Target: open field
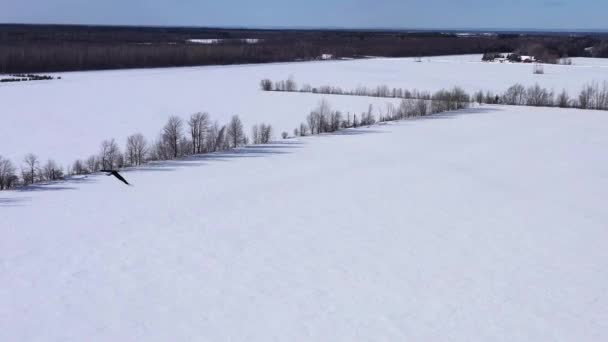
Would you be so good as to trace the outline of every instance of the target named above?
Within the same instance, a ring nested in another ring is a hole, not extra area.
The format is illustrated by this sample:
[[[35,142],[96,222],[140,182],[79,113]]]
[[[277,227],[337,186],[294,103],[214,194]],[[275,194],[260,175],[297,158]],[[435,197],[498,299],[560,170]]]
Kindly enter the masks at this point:
[[[352,88],[361,85],[371,87],[382,84],[392,87],[414,88],[431,91],[460,85],[470,92],[482,89],[500,92],[517,82],[527,85],[537,84],[559,91],[565,87],[574,97],[587,82],[608,80],[608,61],[604,59],[574,59],[574,66],[547,65],[544,75],[532,75],[532,65],[520,64],[487,64],[479,62],[481,55],[426,58],[420,64],[411,59],[380,59],[230,66],[63,73],[62,80],[28,82],[16,84],[0,84],[1,111],[4,124],[0,126],[0,154],[19,163],[25,154],[32,152],[38,154],[42,160],[53,158],[65,166],[77,158],[85,158],[98,151],[101,140],[115,137],[122,147],[128,134],[140,132],[150,139],[155,138],[169,115],[177,115],[185,118],[194,112],[206,111],[223,124],[234,114],[240,115],[247,129],[253,124],[264,122],[274,125],[276,136],[282,131],[291,132],[317,103],[321,96],[309,94],[275,94],[260,91],[258,83],[263,78],[281,80],[293,75],[299,86],[307,82],[313,86],[328,85]],[[328,98],[333,107],[344,112],[361,113],[370,104],[381,107],[391,100],[353,97],[323,96]]]
[[[608,116],[605,112],[518,107],[484,106],[466,111],[266,145],[243,148],[236,152],[158,164],[123,173],[135,186],[127,187],[112,178],[96,175],[50,186],[39,186],[0,194],[0,341],[160,341],[299,340],[452,341],[604,341],[608,339],[608,268],[606,195],[608,191]],[[149,85],[170,71],[132,73],[123,81]],[[102,73],[90,84],[110,88],[110,73]],[[66,76],[65,87],[82,83],[89,75]],[[257,72],[250,83],[273,68],[282,76],[282,66],[269,66]],[[194,85],[199,78],[182,71],[181,81]],[[304,63],[293,68],[297,78],[306,79],[301,69],[311,66]],[[99,104],[110,104],[109,97],[100,94]],[[149,104],[127,104],[132,109]],[[158,96],[149,99],[158,105]]]

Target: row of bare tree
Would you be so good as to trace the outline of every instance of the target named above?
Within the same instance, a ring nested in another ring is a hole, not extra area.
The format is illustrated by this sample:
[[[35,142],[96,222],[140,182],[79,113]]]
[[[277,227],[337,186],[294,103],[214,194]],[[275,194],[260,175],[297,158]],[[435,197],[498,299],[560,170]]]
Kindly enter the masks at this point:
[[[245,133],[241,119],[236,115],[232,117],[228,124],[221,125],[216,121],[212,122],[208,113],[198,113],[192,114],[186,122],[177,116],[170,116],[158,137],[151,142],[140,133],[133,134],[127,138],[123,153],[115,139],[104,140],[101,144],[99,153],[92,155],[85,159],[78,159],[70,166],[65,169],[52,160],[48,160],[44,165],[35,154],[28,154],[23,161],[19,175],[14,164],[10,160],[0,156],[0,190],[12,189],[18,186],[64,179],[65,175],[82,175],[96,172],[103,169],[118,169],[126,167],[139,166],[151,161],[170,160],[192,155],[222,151],[248,144],[250,140]],[[273,131],[271,125],[263,123],[252,127],[252,144],[268,144],[273,138]]]
[[[394,121],[440,113],[443,112],[468,108],[471,103],[470,96],[462,89],[457,87],[450,90],[441,90],[433,94],[427,99],[423,98],[417,99],[403,99],[397,108],[391,103],[386,103],[386,109],[378,108],[375,113],[374,106],[370,104],[366,112],[362,112],[359,116],[348,113],[345,116],[342,112],[333,110],[326,99],[322,99],[317,106],[309,114],[304,122],[294,129],[294,136],[302,136],[326,133],[330,133],[347,128],[356,128],[362,126],[369,126],[379,122]]]
[[[339,87],[328,86],[314,87],[304,84],[299,90],[296,83],[291,76],[288,80],[273,82],[268,79],[263,79],[260,83],[261,90],[267,91],[305,92],[310,93],[340,95],[363,96],[390,98],[433,100],[433,106],[440,106],[433,110],[437,112],[461,109],[465,107],[465,103],[474,101],[478,103],[537,106],[587,109],[608,110],[608,82],[600,83],[596,81],[585,85],[577,97],[571,97],[565,89],[556,94],[553,90],[544,88],[537,84],[526,88],[520,84],[515,84],[501,94],[497,94],[487,91],[477,91],[471,98],[462,88],[456,87],[450,90],[441,90],[433,94],[428,92],[398,88],[390,88],[386,85],[382,85],[371,88],[361,86],[351,90],[344,90]]]
[[[78,160],[65,170],[51,159],[43,164],[35,154],[29,154],[24,158],[19,178],[16,167],[11,161],[0,156],[0,190],[10,189],[16,186],[63,179],[64,175],[77,175],[95,172],[101,169],[116,169],[132,166],[138,166],[150,161],[174,159],[189,155],[214,152],[235,148],[251,142],[244,132],[242,123],[238,116],[233,116],[227,125],[219,125],[217,121],[211,123],[208,113],[194,113],[186,123],[176,115],[169,118],[158,138],[151,143],[140,133],[128,136],[124,154],[114,139],[102,141],[100,152],[84,160]],[[400,105],[396,108],[389,103],[384,111],[380,107],[375,115],[373,105],[358,116],[333,110],[327,100],[323,99],[319,104],[294,131],[294,136],[334,132],[340,129],[371,125],[378,122],[398,120],[467,108],[474,101],[479,103],[494,104],[540,106],[608,110],[608,82],[594,82],[584,86],[577,99],[571,98],[565,90],[556,95],[553,91],[536,85],[527,88],[520,84],[516,84],[501,94],[480,91],[471,96],[459,87],[432,93],[396,89],[389,91],[387,86],[381,86],[371,89],[360,87],[355,90],[344,92],[338,88],[326,87],[321,88],[334,94],[402,98]],[[273,133],[271,125],[261,124],[252,127],[252,144],[264,144],[270,142]],[[291,78],[276,87],[270,80],[262,80],[261,85],[263,90],[294,91],[296,83]],[[299,91],[307,92],[313,89],[306,86]],[[285,139],[288,134],[283,131],[282,135]]]
[[[556,94],[553,90],[544,88],[537,84],[533,86],[527,87],[520,84],[516,84],[507,89],[503,94],[494,94],[490,92],[477,91],[473,97],[477,103],[516,105],[569,108],[600,110],[608,110],[608,82],[599,83],[593,82],[583,86],[583,88],[577,97],[571,97],[565,89]]]
[[[411,90],[399,88],[391,88],[386,85],[380,85],[375,87],[369,88],[365,86],[360,86],[354,89],[346,90],[339,87],[326,85],[318,87],[314,87],[309,84],[304,84],[298,89],[297,83],[291,75],[287,80],[273,81],[269,79],[264,79],[260,81],[260,88],[264,91],[302,92],[307,93],[334,95],[340,95],[363,96],[389,98],[420,99],[425,99],[430,100],[432,93],[419,91],[415,89]]]

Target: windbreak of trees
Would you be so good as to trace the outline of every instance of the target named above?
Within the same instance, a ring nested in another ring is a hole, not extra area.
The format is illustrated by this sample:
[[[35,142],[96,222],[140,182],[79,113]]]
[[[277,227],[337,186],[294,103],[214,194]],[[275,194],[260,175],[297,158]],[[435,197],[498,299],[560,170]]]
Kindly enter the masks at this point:
[[[391,88],[386,85],[381,85],[373,87],[360,86],[354,89],[346,90],[340,87],[327,85],[314,87],[309,84],[304,84],[299,88],[295,80],[290,76],[287,80],[275,81],[268,79],[264,79],[260,81],[260,89],[264,91],[295,92],[312,93],[316,94],[337,95],[363,96],[389,98],[418,99],[431,100],[431,93],[422,91],[415,89],[412,90],[400,88]]]
[[[7,75],[11,77],[7,78],[0,78],[0,83],[11,82],[20,82],[31,81],[48,80],[52,80],[55,78],[54,77],[47,75],[25,74],[14,74],[10,75]]]
[[[294,129],[294,136],[304,136],[335,132],[341,129],[352,128],[357,128],[363,126],[369,126],[379,122],[393,121],[420,117],[455,110],[468,108],[471,104],[470,97],[463,89],[457,87],[450,90],[441,90],[433,94],[427,99],[403,99],[397,108],[391,103],[387,103],[385,109],[379,108],[375,109],[373,105],[370,104],[367,111],[357,114],[344,113],[332,109],[329,103],[326,99],[322,99],[319,103],[309,114],[304,122]]]
[[[42,162],[37,155],[31,153],[25,156],[22,162],[19,173],[14,163],[0,155],[0,190],[12,189],[18,186],[62,180],[67,176],[91,174],[103,169],[117,169],[140,166],[153,161],[170,160],[195,155],[223,151],[249,144],[249,139],[246,134],[241,120],[237,115],[233,116],[227,124],[221,125],[216,121],[211,121],[209,114],[199,112],[191,115],[187,122],[176,116],[170,116],[156,139],[148,140],[140,133],[135,133],[127,137],[124,153],[115,139],[104,140],[100,145],[99,152],[84,159],[75,160],[67,169],[62,167],[53,160]],[[258,125],[254,125],[252,131],[252,143],[257,144],[269,144],[273,138],[273,130],[271,125],[263,123]]]
[[[477,91],[473,97],[476,102],[482,104],[498,104],[528,106],[551,107],[571,108],[597,110],[608,110],[608,82],[604,81],[604,83],[594,82],[584,85],[577,97],[571,97],[565,89],[558,93],[556,93],[551,89],[544,88],[537,84],[527,87],[520,84],[516,84],[510,87],[502,94],[494,94],[490,92]]]
[[[0,155],[0,190],[10,189],[18,182],[18,178],[16,174],[16,169],[10,160],[4,158]]]
[[[555,107],[602,110],[608,110],[608,80],[601,83],[595,81],[585,85],[577,97],[572,97],[564,90],[557,94],[551,89],[544,88],[537,84],[527,87],[517,83],[501,94],[481,90],[470,96],[461,87],[456,87],[450,90],[441,90],[433,94],[429,92],[399,88],[391,88],[386,85],[381,85],[370,88],[362,86],[349,90],[345,90],[339,87],[327,86],[313,87],[307,84],[297,89],[297,84],[291,76],[288,80],[275,82],[264,78],[260,83],[260,88],[265,91],[302,92],[308,93],[336,95],[363,96],[389,98],[435,100],[432,106],[439,106],[436,111],[456,110],[466,108],[465,103],[474,102],[486,104],[498,104]],[[290,84],[289,88],[284,85]]]
[[[398,106],[388,103],[385,108],[374,108],[371,104],[367,111],[357,114],[345,113],[332,109],[327,99],[322,99],[301,124],[293,130],[294,137],[335,132],[341,129],[371,125],[375,123],[421,117],[438,113],[469,108],[473,103],[556,107],[601,110],[608,110],[608,82],[593,82],[585,85],[577,97],[572,97],[564,90],[556,93],[537,84],[527,87],[517,83],[502,93],[496,94],[489,91],[478,91],[471,96],[461,88],[443,89],[433,93],[397,88],[390,88],[384,85],[373,88],[360,87],[346,92],[340,88],[327,86],[316,88],[306,85],[297,90],[297,83],[291,78],[283,82],[274,82],[264,79],[260,84],[262,89],[268,91],[295,91],[328,94],[398,98],[403,99]],[[139,166],[151,161],[170,160],[193,155],[223,151],[251,143],[256,144],[266,144],[272,140],[273,132],[271,125],[263,123],[251,127],[251,140],[246,134],[239,116],[233,116],[228,123],[223,125],[211,120],[209,113],[193,113],[187,121],[175,116],[170,116],[156,139],[149,140],[139,133],[127,137],[124,153],[114,138],[105,140],[101,143],[99,152],[84,159],[77,160],[67,168],[63,168],[53,160],[42,161],[34,154],[28,154],[23,158],[19,171],[13,162],[0,156],[0,191],[23,185],[60,180],[67,175],[82,175],[96,172],[102,169],[118,169],[126,167]],[[281,137],[288,138],[288,132],[282,132]]]

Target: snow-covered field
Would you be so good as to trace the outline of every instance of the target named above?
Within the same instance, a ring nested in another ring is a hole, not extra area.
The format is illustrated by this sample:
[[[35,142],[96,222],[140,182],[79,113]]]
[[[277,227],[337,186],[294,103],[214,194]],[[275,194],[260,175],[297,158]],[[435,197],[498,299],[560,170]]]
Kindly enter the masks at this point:
[[[608,341],[608,211],[605,206],[608,192],[608,116],[605,112],[515,107],[483,106],[464,112],[294,140],[186,161],[170,162],[123,173],[135,186],[128,187],[109,177],[95,176],[51,186],[0,193],[0,341],[598,341]],[[146,73],[140,76],[141,84],[153,77]]]
[[[461,86],[472,92],[480,89],[501,92],[516,82],[531,85],[537,82],[545,87],[558,91],[565,87],[574,96],[587,82],[608,80],[608,59],[574,59],[574,66],[546,65],[544,75],[532,75],[532,65],[480,63],[481,55],[423,58],[420,64],[411,59],[379,59],[234,66],[214,66],[206,67],[64,73],[61,80],[0,84],[0,115],[5,124],[0,125],[0,154],[20,164],[24,155],[31,152],[38,154],[42,160],[53,158],[64,165],[98,152],[100,141],[115,137],[122,147],[128,135],[139,131],[151,139],[155,138],[168,117],[175,114],[184,118],[195,112],[206,111],[223,124],[234,114],[239,114],[247,127],[262,122],[273,124],[277,136],[283,131],[291,132],[320,100],[320,95],[284,94],[264,93],[259,90],[259,81],[263,78],[281,80],[293,75],[298,84],[329,85],[351,88],[361,85],[372,87],[383,83],[393,87],[415,88],[431,91],[446,87]],[[381,99],[326,96],[334,108],[347,112],[362,112],[371,103],[383,107],[389,100]]]

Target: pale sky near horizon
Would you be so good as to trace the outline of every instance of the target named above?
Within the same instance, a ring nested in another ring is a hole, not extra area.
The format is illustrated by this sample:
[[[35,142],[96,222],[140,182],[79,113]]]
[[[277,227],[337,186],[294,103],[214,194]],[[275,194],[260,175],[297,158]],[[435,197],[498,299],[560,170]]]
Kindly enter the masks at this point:
[[[264,0],[255,1],[241,0],[208,1],[194,0],[0,0],[0,23],[41,23],[74,24],[207,26],[268,27],[330,27],[365,28],[471,28],[522,29],[608,29],[608,0],[349,0],[310,0],[306,1]]]

